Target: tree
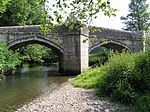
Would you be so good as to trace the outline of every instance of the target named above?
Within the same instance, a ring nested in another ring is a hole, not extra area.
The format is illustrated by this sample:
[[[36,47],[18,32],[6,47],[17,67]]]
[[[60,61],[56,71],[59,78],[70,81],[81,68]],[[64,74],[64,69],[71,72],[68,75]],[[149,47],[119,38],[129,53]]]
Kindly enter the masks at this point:
[[[22,47],[24,48],[18,49],[20,53],[22,56],[22,60],[28,62],[34,62],[43,63],[41,62],[49,63],[53,63],[58,62],[58,57],[55,52],[52,51],[54,50],[49,49],[49,48],[42,45],[36,44],[29,44],[29,45]]]
[[[42,24],[41,26],[42,31],[46,31],[50,31],[57,27],[58,25],[63,24],[71,29],[73,29],[75,24],[78,24],[81,28],[85,23],[89,25],[93,18],[96,18],[98,13],[101,11],[103,11],[105,15],[109,16],[114,15],[114,11],[116,11],[116,9],[110,7],[110,2],[111,1],[107,0],[104,2],[101,0],[54,0],[54,3],[51,3],[52,0],[49,1],[51,2],[48,4],[53,4],[50,6],[46,5],[49,3],[45,3],[46,1],[48,2],[49,0],[11,0],[9,4],[6,5],[6,9],[5,12],[1,13],[0,14],[0,26],[19,25],[27,25]],[[35,56],[34,52],[32,55],[35,60],[37,59],[36,57],[41,55],[39,55]],[[44,25],[48,23],[48,30],[47,29],[46,25]],[[34,46],[32,46],[33,48],[37,48]],[[52,12],[50,13],[48,15],[48,12]],[[70,20],[72,21],[67,21],[65,20]],[[31,50],[31,46],[30,46],[29,50],[30,48]]]
[[[131,31],[136,31],[145,30],[147,31],[150,26],[150,11],[148,10],[149,4],[146,4],[146,0],[131,0],[131,3],[129,5],[129,14],[125,17],[121,17],[121,20],[124,20],[124,24],[126,25],[123,29]]]
[[[71,29],[73,28],[75,24],[78,24],[82,27],[86,22],[89,26],[94,17],[95,19],[100,11],[104,12],[105,15],[110,16],[115,14],[113,13],[117,10],[110,6],[110,0],[104,0],[106,1],[98,0],[53,0],[11,0],[11,2],[7,5],[6,10],[2,15],[0,12],[0,26],[9,25],[18,25],[37,24],[41,24],[43,23],[48,24],[48,30],[49,31],[50,31],[58,26],[58,25],[63,24]],[[47,27],[44,25],[42,25],[42,30],[43,30],[47,31],[46,29]],[[70,19],[76,21],[67,22],[65,21]],[[51,4],[53,5],[49,6],[47,6]],[[48,11],[49,13],[49,14],[47,13]]]
[[[0,73],[5,70],[7,70],[13,68],[18,65],[19,65],[21,61],[19,59],[19,54],[17,53],[12,52],[14,51],[8,50],[7,43],[2,41],[0,41]]]
[[[4,26],[17,25],[32,25],[46,23],[45,21],[46,15],[47,14],[45,10],[43,4],[44,6],[44,1],[38,2],[37,4],[36,0],[11,0],[6,6],[6,10],[2,13],[0,13],[0,26]]]
[[[65,0],[56,0],[54,4],[51,6],[50,11],[52,12],[50,16],[49,17],[49,28],[51,29],[55,28],[55,23],[62,24],[63,24],[71,29],[74,28],[75,24],[78,24],[80,28],[81,27],[85,24],[89,26],[91,22],[94,18],[97,18],[99,12],[104,12],[104,14],[108,16],[115,15],[114,12],[117,11],[116,9],[112,8],[110,4],[110,0],[104,0],[106,1],[98,0]],[[65,20],[70,20],[72,21],[67,21]],[[57,28],[57,25],[56,26]]]
[[[11,0],[1,0],[0,3],[0,12],[1,14],[4,10],[5,12],[6,6],[9,2]]]

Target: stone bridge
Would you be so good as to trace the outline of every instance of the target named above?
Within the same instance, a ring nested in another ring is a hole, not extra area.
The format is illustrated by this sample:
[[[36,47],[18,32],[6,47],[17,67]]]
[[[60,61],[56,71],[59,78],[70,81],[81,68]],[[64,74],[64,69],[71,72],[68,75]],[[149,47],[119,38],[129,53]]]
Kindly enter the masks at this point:
[[[33,25],[29,26],[18,26],[0,27],[0,40],[6,40],[8,43],[8,47],[13,50],[28,44],[38,43],[39,44],[44,45],[54,50],[58,53],[59,59],[59,71],[65,74],[76,74],[80,73],[85,70],[88,69],[88,55],[90,51],[98,46],[103,46],[120,51],[123,49],[127,49],[131,52],[135,52],[139,51],[143,49],[143,44],[142,37],[143,33],[141,32],[132,32],[122,31],[104,28],[98,27],[92,27],[92,29],[96,29],[96,31],[92,30],[91,32],[88,28],[83,28],[79,31],[80,30],[73,30],[71,31],[66,28],[62,26],[61,26],[49,33],[42,34],[41,30],[39,25]],[[93,40],[89,39],[93,36],[94,35],[97,37]],[[54,38],[57,33],[59,40],[54,39]],[[84,40],[88,40],[84,42],[83,43]]]

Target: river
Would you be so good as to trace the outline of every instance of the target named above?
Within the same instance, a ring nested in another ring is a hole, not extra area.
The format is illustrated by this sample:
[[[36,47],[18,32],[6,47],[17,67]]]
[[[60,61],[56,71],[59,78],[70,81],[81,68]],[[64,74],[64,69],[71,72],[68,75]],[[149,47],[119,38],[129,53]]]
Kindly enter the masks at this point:
[[[57,87],[61,84],[67,81],[68,79],[72,77],[73,76],[59,76],[55,74],[58,74],[58,67],[53,65],[49,66],[38,66],[40,65],[33,66],[25,65],[25,66],[18,68],[11,76],[7,76],[6,79],[0,81],[0,112],[6,112],[13,111],[27,103],[33,100],[44,93],[49,91],[53,88]]]

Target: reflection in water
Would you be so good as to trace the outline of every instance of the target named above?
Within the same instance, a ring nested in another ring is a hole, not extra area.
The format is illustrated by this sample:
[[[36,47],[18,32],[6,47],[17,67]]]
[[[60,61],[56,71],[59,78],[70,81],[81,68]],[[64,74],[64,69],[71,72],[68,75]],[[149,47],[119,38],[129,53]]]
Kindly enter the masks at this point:
[[[58,71],[58,67],[54,66],[34,66],[28,67],[30,66],[25,66],[19,69],[11,76],[5,78],[7,79],[0,81],[0,112],[10,111],[15,109],[34,99],[43,93],[48,91],[57,86],[67,81],[70,76],[58,76],[56,75]]]

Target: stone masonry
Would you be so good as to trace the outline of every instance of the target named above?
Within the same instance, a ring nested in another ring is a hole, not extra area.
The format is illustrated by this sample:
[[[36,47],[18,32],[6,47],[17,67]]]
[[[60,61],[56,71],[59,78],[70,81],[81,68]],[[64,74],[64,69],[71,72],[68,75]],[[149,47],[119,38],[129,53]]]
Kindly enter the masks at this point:
[[[100,45],[103,46],[121,51],[122,49],[126,49],[130,51],[131,52],[136,52],[142,50],[143,50],[143,42],[142,40],[143,32],[130,32],[117,30],[98,27],[92,27],[92,29],[97,29],[97,31],[91,32],[87,27],[83,28],[79,31],[80,30],[71,30],[71,31],[66,28],[62,26],[59,27],[51,32],[50,32],[43,34],[40,29],[40,25],[33,25],[29,26],[16,26],[0,27],[0,40],[4,40],[8,42],[8,47],[13,50],[14,50],[22,46],[29,44],[36,43],[44,45],[54,50],[58,53],[59,59],[59,68],[60,72],[66,74],[70,75],[74,74],[78,74],[82,72],[87,69],[88,69],[88,55],[90,51]],[[60,40],[56,40],[54,37],[55,34],[57,34]],[[97,37],[93,40],[89,39],[93,36],[94,35]]]

